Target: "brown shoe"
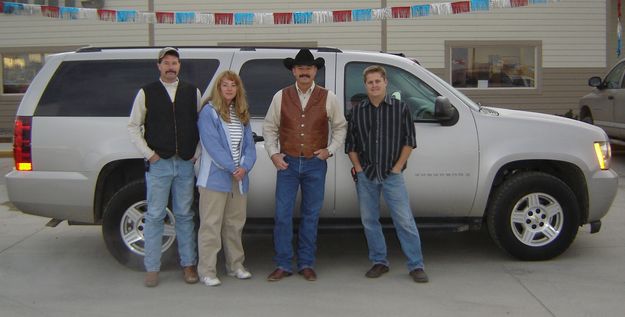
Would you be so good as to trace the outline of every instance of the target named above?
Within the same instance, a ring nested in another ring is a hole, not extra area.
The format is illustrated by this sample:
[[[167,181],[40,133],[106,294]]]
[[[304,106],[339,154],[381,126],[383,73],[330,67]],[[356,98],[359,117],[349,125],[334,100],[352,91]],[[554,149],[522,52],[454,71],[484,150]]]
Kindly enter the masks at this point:
[[[377,278],[386,273],[389,271],[389,267],[385,265],[381,264],[377,263],[379,264],[375,264],[366,272],[365,276],[369,278]]]
[[[276,268],[267,278],[267,280],[271,282],[278,281],[284,278],[292,275],[292,273],[281,269],[280,268]]]
[[[297,272],[301,275],[308,281],[316,281],[317,277],[315,271],[311,268],[305,268]]]
[[[144,285],[147,287],[155,287],[158,285],[159,281],[159,272],[146,272],[144,279]]]
[[[188,267],[183,267],[184,279],[185,282],[189,284],[193,284],[198,283],[199,279],[197,271],[196,266],[186,266]]]
[[[430,280],[429,279],[427,275],[422,268],[418,268],[409,272],[409,274],[415,282],[420,283],[426,283]]]

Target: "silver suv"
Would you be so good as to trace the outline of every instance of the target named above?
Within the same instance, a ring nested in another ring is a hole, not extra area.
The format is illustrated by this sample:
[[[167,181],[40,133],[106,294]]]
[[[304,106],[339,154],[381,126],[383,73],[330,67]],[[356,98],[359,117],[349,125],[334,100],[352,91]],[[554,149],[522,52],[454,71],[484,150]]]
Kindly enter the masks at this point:
[[[592,92],[582,97],[579,103],[580,115],[580,119],[585,122],[596,125],[604,129],[610,137],[620,139],[625,139],[625,58],[614,65],[603,80],[599,77],[591,77],[588,81],[589,86],[595,87]]]
[[[479,228],[486,225],[494,241],[511,255],[523,260],[540,260],[552,258],[564,252],[574,240],[580,226],[589,223],[593,233],[600,229],[601,219],[609,209],[617,191],[617,174],[610,169],[610,146],[606,134],[600,128],[557,116],[479,106],[447,83],[409,59],[385,53],[345,51],[331,48],[314,48],[314,54],[325,59],[326,67],[318,72],[316,82],[332,90],[344,102],[346,116],[365,92],[362,76],[363,69],[373,64],[383,65],[388,72],[388,92],[409,106],[413,116],[418,142],[404,173],[417,223],[423,228],[435,227],[459,231]],[[143,250],[143,215],[145,211],[145,189],[142,157],[128,139],[126,127],[133,98],[139,87],[158,78],[155,63],[158,48],[89,48],[51,56],[28,89],[17,112],[14,147],[15,169],[6,175],[8,194],[13,204],[24,212],[74,223],[101,224],[106,245],[117,260],[129,266],[141,267]],[[263,119],[274,93],[293,82],[292,74],[283,67],[282,59],[296,55],[297,49],[271,48],[196,48],[179,48],[182,59],[181,77],[207,92],[216,73],[230,69],[240,74],[248,92],[253,130],[257,132],[258,160],[251,176],[247,227],[271,227],[274,207],[275,169],[266,154],[260,132]],[[349,172],[351,165],[346,155],[338,154],[329,160],[325,202],[321,214],[321,226],[360,227],[355,188]],[[175,253],[173,219],[170,214],[163,241],[163,252]]]

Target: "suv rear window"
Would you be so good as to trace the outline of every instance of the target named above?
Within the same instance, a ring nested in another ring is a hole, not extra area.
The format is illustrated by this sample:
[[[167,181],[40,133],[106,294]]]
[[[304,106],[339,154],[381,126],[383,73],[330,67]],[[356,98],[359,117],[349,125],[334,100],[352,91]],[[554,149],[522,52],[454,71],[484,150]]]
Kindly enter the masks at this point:
[[[258,59],[245,62],[240,69],[239,74],[246,90],[250,114],[253,117],[265,117],[274,95],[280,90],[295,83],[295,79],[291,71],[285,68],[282,59]],[[325,67],[317,71],[315,81],[316,85],[325,86]]]
[[[121,117],[128,116],[131,110],[134,99],[139,89],[143,86],[158,79],[159,74],[155,60],[151,59],[147,60],[110,60],[88,61],[68,61],[62,63],[47,86],[35,112],[35,116],[70,116]],[[219,60],[200,59],[192,60],[184,59],[181,64],[180,79],[192,83],[203,93],[219,66]]]

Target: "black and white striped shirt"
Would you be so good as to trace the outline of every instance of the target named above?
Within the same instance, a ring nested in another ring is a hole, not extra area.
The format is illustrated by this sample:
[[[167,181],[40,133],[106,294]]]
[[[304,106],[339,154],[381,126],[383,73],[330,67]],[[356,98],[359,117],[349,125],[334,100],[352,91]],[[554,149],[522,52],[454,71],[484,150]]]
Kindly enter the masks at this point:
[[[228,126],[231,142],[231,151],[234,162],[236,167],[240,167],[240,159],[241,155],[240,150],[240,146],[243,135],[243,131],[241,123],[234,109],[234,105],[230,105],[229,110],[230,118],[230,122]]]
[[[397,161],[404,146],[409,146],[413,148],[417,147],[414,124],[409,109],[404,103],[387,95],[378,107],[373,106],[368,98],[362,101],[359,106],[353,109],[348,122],[348,130],[345,145],[346,153],[353,152],[357,153],[365,175],[372,180],[377,179],[382,180],[386,178]]]

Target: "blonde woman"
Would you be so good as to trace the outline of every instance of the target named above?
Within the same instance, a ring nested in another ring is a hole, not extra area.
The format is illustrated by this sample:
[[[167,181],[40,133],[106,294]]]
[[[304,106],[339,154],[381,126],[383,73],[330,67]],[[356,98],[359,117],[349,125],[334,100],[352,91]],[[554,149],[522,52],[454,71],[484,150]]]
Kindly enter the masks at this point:
[[[199,211],[200,215],[200,228],[198,234],[198,247],[199,255],[198,272],[203,283],[208,286],[217,286],[222,283],[217,276],[216,267],[217,255],[223,245],[226,263],[226,269],[229,275],[241,279],[249,279],[251,275],[244,266],[244,253],[241,237],[246,218],[246,204],[249,181],[248,175],[256,160],[256,153],[250,123],[250,117],[244,88],[239,76],[231,71],[224,71],[218,75],[208,100],[199,114],[198,125],[202,150],[200,166],[197,182],[200,195]]]

